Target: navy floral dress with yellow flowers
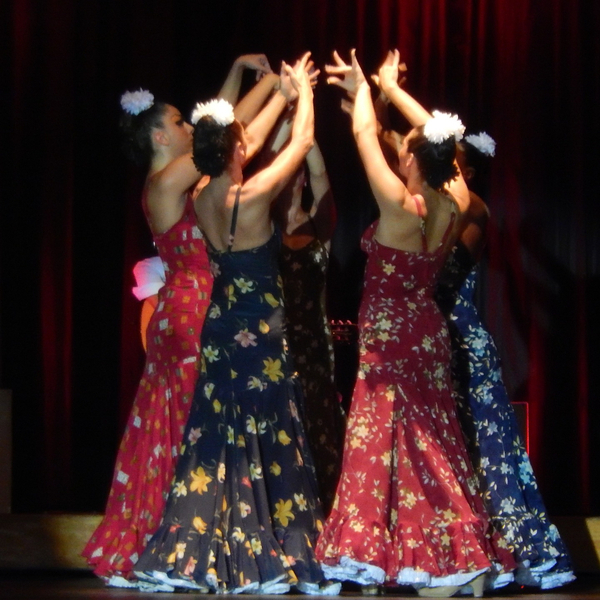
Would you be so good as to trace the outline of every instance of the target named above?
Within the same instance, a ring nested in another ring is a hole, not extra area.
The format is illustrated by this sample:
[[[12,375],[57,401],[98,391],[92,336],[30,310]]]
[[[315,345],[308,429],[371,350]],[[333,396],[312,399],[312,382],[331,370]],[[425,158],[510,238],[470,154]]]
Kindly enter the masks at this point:
[[[282,289],[277,262],[280,240],[276,232],[266,244],[251,250],[221,252],[208,248],[215,283],[201,338],[202,362],[191,413],[184,434],[181,454],[163,520],[137,565],[137,575],[156,589],[194,588],[203,591],[265,593],[286,593],[291,587],[307,593],[337,593],[340,586],[320,587],[324,575],[312,551],[323,522],[314,469],[298,409],[302,399],[301,387],[290,366],[284,333]]]

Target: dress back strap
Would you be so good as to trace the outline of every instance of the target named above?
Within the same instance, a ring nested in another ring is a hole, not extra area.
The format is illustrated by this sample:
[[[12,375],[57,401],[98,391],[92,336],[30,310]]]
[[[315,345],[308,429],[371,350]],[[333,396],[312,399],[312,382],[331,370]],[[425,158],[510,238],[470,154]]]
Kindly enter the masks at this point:
[[[425,222],[423,214],[423,208],[420,202],[417,197],[413,196],[415,203],[418,215],[421,221],[420,223],[422,246],[424,252],[428,251],[425,227]]]
[[[237,218],[239,206],[239,202],[241,191],[241,185],[237,189],[235,201],[232,213],[231,227],[230,228],[229,243],[227,249],[229,253],[232,249],[234,241],[237,222]]]

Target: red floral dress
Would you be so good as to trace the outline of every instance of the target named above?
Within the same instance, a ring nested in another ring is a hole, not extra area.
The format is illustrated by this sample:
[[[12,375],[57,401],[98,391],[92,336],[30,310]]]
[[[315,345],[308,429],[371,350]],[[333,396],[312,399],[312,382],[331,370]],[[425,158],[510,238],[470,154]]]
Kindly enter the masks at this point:
[[[146,364],[120,446],[104,518],[82,553],[96,573],[113,586],[129,586],[132,569],[148,540],[158,527],[171,481],[197,378],[200,347],[200,333],[209,302],[212,280],[204,240],[197,226],[192,203],[189,199],[182,219],[165,233],[155,236],[154,241],[165,267],[166,283],[159,291],[158,304],[148,326]]]
[[[363,584],[384,583],[421,586],[462,585],[495,564],[499,571],[509,571],[515,566],[504,542],[491,534],[488,519],[476,491],[476,484],[455,410],[449,374],[450,348],[445,322],[433,298],[435,282],[446,257],[441,244],[437,251],[427,252],[423,233],[424,252],[408,252],[384,246],[374,238],[376,222],[364,234],[362,246],[368,255],[362,304],[359,316],[360,338],[360,364],[346,433],[342,471],[333,509],[318,543],[317,556],[322,561],[326,578],[350,580]]]

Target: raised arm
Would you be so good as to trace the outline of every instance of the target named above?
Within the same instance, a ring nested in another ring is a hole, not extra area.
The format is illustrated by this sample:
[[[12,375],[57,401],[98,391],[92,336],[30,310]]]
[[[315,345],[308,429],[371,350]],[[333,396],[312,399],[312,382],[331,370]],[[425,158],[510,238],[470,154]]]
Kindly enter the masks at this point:
[[[219,92],[218,97],[226,100],[234,106],[236,106],[241,86],[243,73],[245,69],[252,69],[256,71],[258,79],[264,74],[273,73],[267,58],[264,54],[249,54],[238,57],[234,62]]]
[[[401,88],[398,79],[399,72],[406,70],[404,63],[400,63],[400,55],[397,49],[392,52],[389,52],[379,71],[378,76],[375,80],[384,94],[405,117],[412,126],[417,127],[425,124],[433,117],[418,101]],[[460,210],[463,214],[469,208],[469,193],[465,182],[462,176],[457,162],[454,161],[460,175],[446,183],[445,189],[456,201]]]
[[[283,73],[291,78],[291,82],[298,94],[297,105],[289,143],[278,155],[270,165],[259,172],[246,182],[243,187],[243,195],[255,199],[259,202],[270,204],[282,190],[286,183],[299,166],[314,143],[314,120],[313,95],[310,77],[307,69],[310,53],[306,53],[294,69],[284,64]]]
[[[311,190],[314,198],[313,205],[311,212],[311,216],[315,214],[322,199],[330,190],[330,183],[321,151],[316,141],[306,157],[306,162],[309,174]]]
[[[191,151],[173,160],[162,169],[149,178],[148,183],[147,206],[150,214],[151,228],[155,234],[162,233],[171,228],[182,216],[186,200],[186,192],[199,181],[202,176],[194,166]]]
[[[400,86],[398,79],[399,71],[406,70],[404,63],[400,63],[400,55],[398,50],[394,50],[393,52],[389,52],[384,62],[379,70],[378,76],[373,78],[381,91],[406,118],[413,128],[424,124],[431,118],[431,114],[411,96],[404,90]]]
[[[351,96],[355,96],[352,114],[354,136],[372,191],[379,206],[392,204],[403,206],[408,193],[403,183],[393,172],[387,164],[378,139],[378,126],[373,104],[369,85],[356,58],[355,51],[351,50],[351,65],[346,65],[336,52],[334,55],[335,65],[329,65],[325,68],[330,75],[328,82],[347,90]]]
[[[256,117],[271,94],[279,88],[280,82],[280,76],[274,73],[270,73],[262,77],[238,103],[234,106],[234,113],[237,120],[245,127]]]
[[[287,105],[287,100],[281,90],[278,90],[246,128],[245,133],[246,142],[247,146],[246,151],[246,162],[249,162],[262,148],[269,134],[280,116]]]
[[[328,242],[331,238],[334,231],[336,220],[336,209],[328,175],[326,169],[324,160],[320,149],[316,141],[313,147],[306,156],[306,161],[309,173],[308,173],[313,199],[310,215],[315,225],[319,239],[323,242]]]

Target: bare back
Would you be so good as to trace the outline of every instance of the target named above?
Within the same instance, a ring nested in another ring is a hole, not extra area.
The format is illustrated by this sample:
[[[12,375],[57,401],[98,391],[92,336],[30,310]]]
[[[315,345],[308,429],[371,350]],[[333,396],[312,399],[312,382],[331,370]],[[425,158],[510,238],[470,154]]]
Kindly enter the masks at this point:
[[[195,202],[195,207],[198,223],[208,241],[218,251],[230,250],[234,251],[251,249],[263,245],[272,235],[273,229],[269,214],[269,203],[259,196],[253,196],[250,190],[246,190],[244,185],[233,184],[224,189],[213,188],[209,185],[199,195]],[[236,210],[236,199],[239,190],[238,206]],[[235,231],[235,236],[232,240],[232,232]]]
[[[435,252],[442,246],[443,251],[449,250],[454,244],[460,230],[461,214],[454,201],[450,196],[429,190],[426,198],[420,194],[413,195],[405,201],[403,206],[389,203],[380,203],[381,216],[375,235],[377,241],[386,246],[409,252]]]

